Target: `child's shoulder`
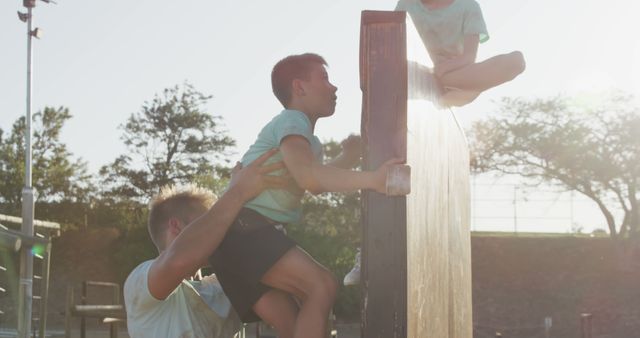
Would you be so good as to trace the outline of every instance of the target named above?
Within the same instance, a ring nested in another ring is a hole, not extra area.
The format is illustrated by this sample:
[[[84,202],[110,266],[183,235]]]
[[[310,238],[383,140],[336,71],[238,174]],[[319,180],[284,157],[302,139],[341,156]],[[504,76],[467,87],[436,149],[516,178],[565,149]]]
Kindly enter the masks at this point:
[[[305,117],[306,115],[302,112],[298,110],[292,109],[285,109],[278,115],[288,118],[296,118]]]
[[[266,126],[272,126],[284,123],[287,123],[287,121],[295,121],[300,119],[300,115],[296,111],[285,109],[273,116]]]
[[[314,135],[312,125],[308,117],[303,113],[299,111],[286,109],[274,117],[272,119],[262,130],[259,136],[261,135],[265,137],[268,135],[275,138],[278,142],[285,136],[291,134],[299,134],[304,135],[309,138]]]
[[[310,125],[310,121],[308,117],[304,113],[297,110],[285,109],[279,114],[274,117],[272,121],[276,123],[293,123],[305,125]]]

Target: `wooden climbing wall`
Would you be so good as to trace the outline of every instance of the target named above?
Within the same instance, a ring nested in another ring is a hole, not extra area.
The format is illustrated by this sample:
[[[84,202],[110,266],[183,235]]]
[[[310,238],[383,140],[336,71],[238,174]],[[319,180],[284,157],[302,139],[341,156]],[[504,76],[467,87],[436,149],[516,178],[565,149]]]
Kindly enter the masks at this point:
[[[363,338],[472,338],[471,273],[470,242],[469,154],[464,134],[451,110],[439,107],[437,103],[440,91],[431,74],[429,57],[411,21],[404,12],[363,11],[361,23],[360,59],[361,88],[363,93],[362,134],[365,147],[364,167],[371,171],[389,158],[402,156],[412,168],[411,193],[407,196],[389,197],[373,192],[363,194],[362,331]]]

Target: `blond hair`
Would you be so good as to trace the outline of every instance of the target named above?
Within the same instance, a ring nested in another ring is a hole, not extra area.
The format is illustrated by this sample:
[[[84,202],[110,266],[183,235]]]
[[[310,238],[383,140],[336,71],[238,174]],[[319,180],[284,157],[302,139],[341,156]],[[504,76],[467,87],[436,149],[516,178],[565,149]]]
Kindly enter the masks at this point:
[[[148,231],[153,242],[160,252],[165,247],[164,238],[164,234],[167,228],[167,224],[170,219],[175,217],[185,224],[200,216],[206,210],[211,207],[217,198],[210,190],[194,185],[179,186],[169,185],[161,188],[160,192],[152,198],[149,204]]]

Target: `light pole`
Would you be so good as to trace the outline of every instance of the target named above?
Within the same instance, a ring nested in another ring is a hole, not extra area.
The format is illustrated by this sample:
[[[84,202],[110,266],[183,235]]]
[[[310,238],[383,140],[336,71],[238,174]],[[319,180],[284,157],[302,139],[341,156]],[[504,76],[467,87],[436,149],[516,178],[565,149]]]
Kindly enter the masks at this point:
[[[32,37],[41,38],[42,30],[38,28],[33,29],[32,11],[36,4],[36,0],[23,0],[23,5],[27,9],[27,13],[18,12],[19,19],[27,24],[27,82],[25,136],[25,174],[24,187],[22,191],[22,233],[28,236],[34,236],[34,209],[35,193],[32,183],[32,146],[31,142],[32,130],[31,126],[32,118],[31,114],[32,106],[32,102],[31,98],[32,94]],[[20,255],[20,273],[18,303],[18,321],[17,330],[19,338],[28,338],[31,332],[33,287],[33,256],[30,249],[22,248]],[[48,3],[52,1],[44,1]]]

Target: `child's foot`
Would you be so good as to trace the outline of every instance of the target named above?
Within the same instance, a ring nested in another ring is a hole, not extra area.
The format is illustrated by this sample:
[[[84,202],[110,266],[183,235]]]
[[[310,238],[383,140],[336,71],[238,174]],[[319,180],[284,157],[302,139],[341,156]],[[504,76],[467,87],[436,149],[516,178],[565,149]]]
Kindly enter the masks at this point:
[[[350,272],[346,275],[345,276],[343,282],[345,286],[358,285],[360,282],[361,268],[361,255],[360,248],[358,248],[355,258],[354,262],[354,266]]]
[[[453,106],[460,107],[472,102],[474,100],[480,95],[480,92],[468,91],[450,87],[445,87],[445,93],[441,96],[440,101],[441,104],[446,107],[451,107]]]

